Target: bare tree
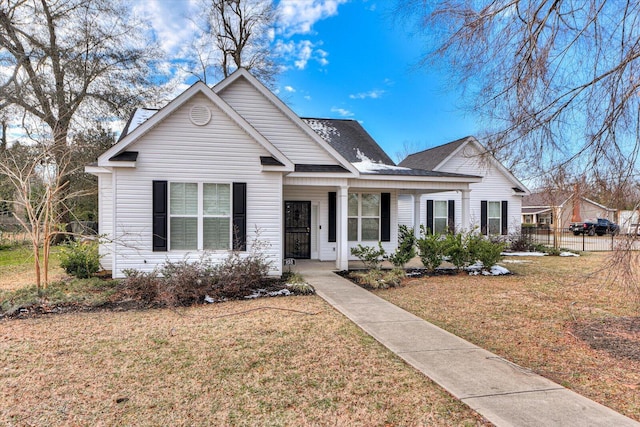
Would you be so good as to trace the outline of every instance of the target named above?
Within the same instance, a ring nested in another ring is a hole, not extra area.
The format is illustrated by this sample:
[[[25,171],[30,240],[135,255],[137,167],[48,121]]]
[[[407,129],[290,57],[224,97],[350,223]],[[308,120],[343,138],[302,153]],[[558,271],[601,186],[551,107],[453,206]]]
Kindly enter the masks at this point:
[[[24,133],[41,142],[50,140],[54,148],[51,154],[60,160],[66,157],[71,133],[79,127],[84,118],[104,117],[107,111],[111,117],[114,112],[122,117],[149,92],[151,64],[157,57],[159,52],[144,40],[145,24],[133,17],[128,9],[118,0],[4,0],[0,5],[0,112],[10,107],[18,113],[11,118],[23,127]],[[64,176],[67,172],[58,166],[57,171]]]
[[[202,30],[194,44],[195,59],[193,61],[193,68],[199,70],[198,77],[206,83],[208,74],[212,72],[226,78],[236,69],[242,67],[248,70],[262,82],[270,87],[273,83],[278,70],[274,51],[271,46],[276,18],[276,10],[272,0],[202,0],[204,22],[197,23]]]
[[[61,214],[66,211],[65,204],[70,200],[83,194],[66,191],[69,184],[57,170],[61,168],[69,171],[72,155],[68,150],[64,156],[54,156],[53,145],[42,145],[24,146],[17,145],[0,153],[0,177],[4,177],[11,187],[12,191],[12,200],[0,200],[11,204],[15,207],[12,211],[15,218],[28,236],[33,252],[36,285],[39,292],[47,288],[49,263],[50,247],[55,236],[65,231],[59,227]]]
[[[418,21],[429,49],[422,65],[446,62],[453,76],[451,84],[462,85],[471,99],[470,108],[484,115],[494,131],[486,142],[492,152],[508,150],[512,158],[523,160],[530,171],[533,165],[540,165],[547,170],[554,165],[573,162],[591,171],[605,165],[624,163],[627,171],[635,170],[640,140],[640,72],[640,2],[629,0],[614,1],[598,0],[477,0],[443,0],[432,2],[421,0],[398,0],[402,12]]]

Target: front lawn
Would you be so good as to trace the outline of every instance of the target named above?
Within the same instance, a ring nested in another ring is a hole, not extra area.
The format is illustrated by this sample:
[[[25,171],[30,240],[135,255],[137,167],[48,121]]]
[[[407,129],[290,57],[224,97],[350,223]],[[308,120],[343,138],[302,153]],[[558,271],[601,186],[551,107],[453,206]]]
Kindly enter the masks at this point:
[[[380,426],[402,425],[457,426],[485,425],[479,416],[395,356],[315,295],[238,301],[179,309],[154,309],[141,311],[78,313],[0,321],[0,425],[159,426],[257,425]]]
[[[609,272],[597,272],[608,254],[594,253],[579,257],[508,257],[503,264],[515,275],[494,277],[461,275],[451,276],[445,275],[405,280],[405,287],[376,291],[377,295],[475,344],[532,370],[628,416],[640,421],[640,330],[639,307],[633,303],[634,298],[614,284],[608,282]]]

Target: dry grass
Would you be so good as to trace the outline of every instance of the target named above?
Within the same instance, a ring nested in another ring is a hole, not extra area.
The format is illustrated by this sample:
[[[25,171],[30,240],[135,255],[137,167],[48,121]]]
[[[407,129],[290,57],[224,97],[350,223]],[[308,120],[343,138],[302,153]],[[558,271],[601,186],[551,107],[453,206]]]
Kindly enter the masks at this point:
[[[478,416],[386,350],[316,296],[241,301],[196,307],[178,311],[162,310],[65,314],[24,320],[3,320],[0,325],[0,425],[92,425],[177,425],[325,425],[338,426],[367,425],[477,425],[483,423]]]
[[[628,293],[607,281],[608,273],[594,273],[604,262],[606,254],[589,254],[579,258],[543,257],[517,258],[515,263],[504,264],[516,275],[495,277],[461,275],[408,279],[405,287],[375,292],[380,296],[449,331],[518,364],[529,368],[575,391],[640,421],[640,360],[617,358],[609,351],[592,349],[587,343],[577,337],[576,330],[586,324],[621,317],[638,315],[638,308]]]
[[[35,284],[34,261],[33,253],[28,245],[18,245],[8,249],[0,250],[0,290],[12,291],[30,285]],[[53,248],[50,264],[49,277],[51,282],[61,280],[65,275],[64,271],[59,266],[59,260],[57,256],[57,248]]]

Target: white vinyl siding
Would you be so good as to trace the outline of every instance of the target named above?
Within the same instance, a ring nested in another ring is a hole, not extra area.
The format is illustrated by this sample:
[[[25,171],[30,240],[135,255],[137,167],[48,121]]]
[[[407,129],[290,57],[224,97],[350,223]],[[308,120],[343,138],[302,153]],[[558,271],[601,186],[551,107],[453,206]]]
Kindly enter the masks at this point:
[[[273,261],[271,274],[281,274],[282,198],[282,174],[278,172],[262,172],[260,157],[270,155],[265,149],[204,96],[196,95],[128,148],[139,153],[135,168],[115,168],[116,217],[112,238],[116,251],[115,277],[122,277],[124,269],[136,269],[150,271],[168,260],[198,259],[201,255],[197,249],[162,252],[153,252],[152,247],[152,181],[157,180],[191,183],[225,183],[239,182],[247,184],[247,251],[251,250],[253,242],[258,234],[260,239],[269,243],[264,253],[268,261]],[[212,119],[206,126],[194,126],[189,119],[190,107],[197,104],[205,104],[211,109]],[[217,214],[203,215],[203,225],[212,226]],[[213,262],[227,258],[227,251],[220,251],[212,255]],[[207,240],[203,235],[203,247]]]
[[[479,230],[481,218],[481,200],[493,201],[502,200],[508,201],[508,208],[507,219],[509,232],[519,230],[521,225],[521,213],[522,197],[514,194],[513,190],[514,184],[495,166],[488,159],[484,160],[478,156],[479,152],[475,147],[469,144],[460,152],[439,168],[438,171],[474,175],[483,177],[481,182],[470,184],[470,204],[469,224],[461,224],[461,193],[451,191],[421,195],[421,224],[426,222],[426,199],[446,201],[444,200],[455,200],[455,230],[469,230],[475,228]]]
[[[98,204],[98,218],[99,234],[105,236],[111,236],[113,232],[113,182],[113,176],[110,174],[98,174],[98,189],[99,193]],[[113,242],[107,241],[99,245],[99,253],[101,257],[100,262],[103,269],[108,270],[113,270],[113,259],[115,252]]]
[[[325,164],[338,165],[338,161],[334,158],[270,101],[248,82],[244,78],[240,78],[218,94],[288,158],[295,164]]]

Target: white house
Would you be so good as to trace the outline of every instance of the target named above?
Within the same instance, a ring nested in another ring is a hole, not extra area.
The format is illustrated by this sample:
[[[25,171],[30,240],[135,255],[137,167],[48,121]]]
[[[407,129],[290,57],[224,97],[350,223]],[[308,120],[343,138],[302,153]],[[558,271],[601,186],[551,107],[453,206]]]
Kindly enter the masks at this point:
[[[246,70],[241,69],[212,88],[201,82],[196,83],[160,110],[140,110],[134,114],[118,142],[86,170],[98,176],[100,232],[108,237],[100,248],[104,268],[112,271],[113,277],[123,277],[125,269],[152,270],[167,260],[197,259],[205,250],[214,260],[226,258],[230,250],[251,251],[258,229],[261,240],[268,243],[266,254],[273,263],[272,275],[281,275],[284,257],[307,258],[335,262],[337,269],[347,269],[351,247],[361,243],[371,245],[381,241],[387,250],[394,250],[397,240],[398,198],[403,192],[418,195],[456,192],[468,195],[472,186],[483,181],[476,170],[452,171],[423,170],[396,166],[355,120],[301,119]],[[458,217],[466,224],[472,215],[469,198],[463,198],[456,208]]]
[[[399,164],[399,166],[441,172],[470,174],[482,176],[480,182],[470,183],[468,190],[427,193],[420,191],[409,194],[401,194],[398,201],[399,211],[399,223],[417,228],[422,225],[433,232],[440,233],[450,230],[471,230],[476,228],[486,235],[505,235],[519,230],[521,225],[521,209],[523,196],[528,195],[530,191],[473,137],[469,136],[455,141],[410,155]],[[465,218],[462,212],[466,197],[469,211]],[[415,212],[422,213],[416,218]]]

